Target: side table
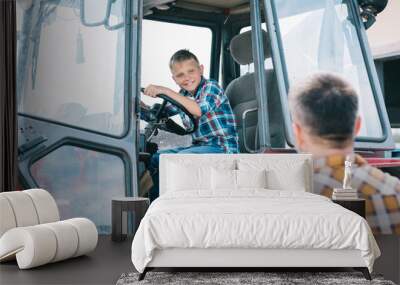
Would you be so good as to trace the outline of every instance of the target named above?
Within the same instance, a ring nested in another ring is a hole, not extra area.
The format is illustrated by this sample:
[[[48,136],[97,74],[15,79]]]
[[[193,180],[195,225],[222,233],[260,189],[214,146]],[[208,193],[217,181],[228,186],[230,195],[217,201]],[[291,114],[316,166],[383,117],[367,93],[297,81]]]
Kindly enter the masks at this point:
[[[366,214],[365,211],[366,203],[365,199],[357,198],[358,199],[354,199],[342,200],[332,199],[333,202],[340,205],[345,208],[358,214],[362,217],[365,218]]]
[[[127,228],[127,225],[123,224],[123,212],[133,212],[135,220],[135,224],[134,233],[135,233],[139,226],[141,220],[144,216],[149,206],[150,202],[148,198],[138,197],[120,197],[112,199],[112,241],[122,241],[126,239],[127,234],[123,233],[123,229]]]

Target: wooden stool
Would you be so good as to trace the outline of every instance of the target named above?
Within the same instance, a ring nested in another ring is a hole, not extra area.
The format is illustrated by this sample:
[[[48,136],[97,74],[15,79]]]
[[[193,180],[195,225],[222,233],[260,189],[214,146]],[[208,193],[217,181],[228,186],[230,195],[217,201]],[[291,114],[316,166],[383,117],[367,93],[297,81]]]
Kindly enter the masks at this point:
[[[135,220],[135,226],[133,234],[135,233],[139,226],[141,220],[144,216],[149,206],[150,202],[148,198],[138,197],[122,197],[118,198],[112,198],[112,241],[122,241],[126,239],[127,233],[123,233],[123,229],[127,229],[127,225],[123,223],[123,212],[133,212]]]

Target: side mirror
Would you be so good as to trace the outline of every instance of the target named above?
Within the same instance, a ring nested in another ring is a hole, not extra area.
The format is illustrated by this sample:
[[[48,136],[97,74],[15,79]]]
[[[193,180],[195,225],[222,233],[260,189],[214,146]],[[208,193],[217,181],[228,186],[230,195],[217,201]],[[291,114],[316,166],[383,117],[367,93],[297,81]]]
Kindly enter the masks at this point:
[[[97,26],[106,24],[109,20],[112,2],[111,0],[80,0],[80,18],[83,25],[88,26]]]
[[[358,3],[362,10],[360,14],[363,20],[364,25],[366,30],[370,27],[375,23],[377,14],[383,11],[385,8],[388,2],[388,0],[358,0]]]

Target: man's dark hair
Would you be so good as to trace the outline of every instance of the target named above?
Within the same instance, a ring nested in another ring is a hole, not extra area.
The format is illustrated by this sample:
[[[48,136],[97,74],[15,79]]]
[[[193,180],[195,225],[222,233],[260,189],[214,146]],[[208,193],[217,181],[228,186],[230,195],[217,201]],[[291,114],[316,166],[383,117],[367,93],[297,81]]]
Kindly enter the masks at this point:
[[[174,53],[170,59],[169,65],[170,69],[172,69],[173,65],[178,62],[182,62],[184,61],[194,59],[199,65],[199,62],[196,56],[188,50],[186,49],[181,49]]]
[[[290,92],[289,98],[292,115],[302,124],[309,128],[311,134],[326,140],[330,142],[335,147],[342,147],[346,145],[349,140],[353,140],[353,135],[358,106],[358,99],[355,91],[350,84],[338,76],[331,74],[318,74],[311,77],[306,81]]]

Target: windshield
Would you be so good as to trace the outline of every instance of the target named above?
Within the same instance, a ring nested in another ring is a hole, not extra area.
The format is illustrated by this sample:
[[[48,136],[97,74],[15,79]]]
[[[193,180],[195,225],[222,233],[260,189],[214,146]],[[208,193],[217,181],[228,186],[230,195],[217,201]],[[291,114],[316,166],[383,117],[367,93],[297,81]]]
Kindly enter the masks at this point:
[[[366,68],[358,37],[347,1],[337,0],[309,0],[305,1],[291,0],[276,0],[275,4],[278,18],[289,83],[291,85],[316,72],[333,72],[342,76],[351,83],[359,95],[359,111],[362,122],[361,130],[359,135],[365,137],[382,138],[383,132],[376,104]]]

